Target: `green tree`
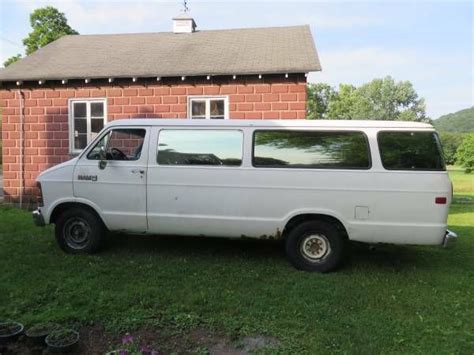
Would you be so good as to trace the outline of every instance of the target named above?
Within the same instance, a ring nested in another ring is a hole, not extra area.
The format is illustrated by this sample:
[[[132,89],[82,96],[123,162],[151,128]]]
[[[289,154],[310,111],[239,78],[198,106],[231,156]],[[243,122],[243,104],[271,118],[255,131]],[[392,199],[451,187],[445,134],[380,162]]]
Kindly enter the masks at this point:
[[[16,62],[20,59],[21,59],[21,54],[18,54],[10,57],[3,63],[4,67],[6,67]]]
[[[308,106],[307,119],[326,119],[327,117],[328,106],[330,101],[335,99],[337,94],[334,88],[329,85],[325,83],[320,83],[314,84],[310,83],[307,87],[307,98]]]
[[[375,79],[370,82],[358,87],[346,84],[340,84],[338,90],[335,90],[326,84],[309,84],[308,89],[308,118],[314,118],[343,119],[355,119],[404,120],[430,122],[430,119],[426,116],[424,99],[420,98],[409,81],[404,81],[396,82],[392,77],[388,76],[382,79]]]
[[[375,79],[368,83],[361,86],[358,90],[360,94],[366,101],[366,105],[360,106],[361,110],[357,113],[363,116],[367,116],[371,119],[392,120],[429,121],[426,116],[424,99],[419,98],[410,81],[405,81],[395,82],[392,77],[388,76],[383,79]]]
[[[470,173],[474,168],[474,133],[469,133],[471,134],[466,135],[462,142],[458,148],[456,154],[456,160],[458,164],[462,165],[465,169],[466,173]]]
[[[456,153],[459,146],[462,143],[464,135],[459,133],[445,132],[439,132],[440,141],[441,141],[443,149],[445,161],[447,164],[451,165],[455,164],[456,160]]]
[[[355,86],[346,84],[340,84],[339,89],[337,93],[329,103],[328,108],[327,117],[330,119],[358,119],[358,111],[365,111],[364,107],[368,105],[366,101],[360,94],[358,90]]]
[[[34,52],[38,49],[45,46],[50,43],[65,35],[79,34],[78,32],[71,28],[68,24],[64,13],[51,6],[46,6],[48,7],[39,8],[33,11],[30,15],[30,23],[33,31],[22,41],[26,48],[26,54],[28,55]]]

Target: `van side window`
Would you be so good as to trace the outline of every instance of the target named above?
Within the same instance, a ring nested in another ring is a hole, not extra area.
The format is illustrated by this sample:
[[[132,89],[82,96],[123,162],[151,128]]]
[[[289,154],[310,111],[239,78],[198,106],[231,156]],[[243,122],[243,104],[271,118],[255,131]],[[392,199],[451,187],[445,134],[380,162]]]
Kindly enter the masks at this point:
[[[422,170],[445,171],[445,166],[444,161],[442,156],[440,143],[437,134],[433,132],[387,131],[382,131],[378,133],[378,143],[382,161],[384,168],[388,170]]]
[[[242,160],[243,132],[236,130],[192,130],[188,129],[176,130],[169,130],[165,129],[160,132],[158,140],[158,145],[157,162],[161,165],[200,165],[223,166],[241,166]]]
[[[295,168],[334,169],[369,169],[371,165],[370,156],[367,139],[364,133],[360,132],[336,131],[310,131],[276,130],[266,131],[255,131],[254,138],[253,166],[258,167]]]
[[[119,129],[114,129],[108,132],[94,147],[88,154],[87,158],[91,160],[100,160],[100,152],[102,148],[106,150],[106,156],[107,160],[126,160],[131,161],[138,160],[141,155],[145,134],[145,129],[131,129],[121,128]]]

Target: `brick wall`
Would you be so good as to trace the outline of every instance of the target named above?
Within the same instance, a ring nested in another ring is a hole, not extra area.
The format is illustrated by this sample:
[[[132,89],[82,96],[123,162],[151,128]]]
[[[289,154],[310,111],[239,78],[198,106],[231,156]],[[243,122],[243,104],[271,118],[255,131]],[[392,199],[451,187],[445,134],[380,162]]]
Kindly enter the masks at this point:
[[[20,88],[24,99],[24,110],[23,181],[25,201],[35,198],[36,193],[35,180],[39,172],[70,158],[69,145],[68,98],[91,98],[96,97],[107,98],[108,121],[125,118],[187,118],[187,97],[194,95],[227,95],[229,99],[229,114],[231,119],[304,119],[306,115],[306,80],[304,75],[295,75],[287,79],[282,76],[272,76],[261,79],[250,78],[209,80],[203,79],[181,80],[177,79],[160,82],[143,79],[136,83],[123,79],[110,84],[105,81],[86,84],[82,81],[71,82],[64,85],[57,83],[47,83],[39,87],[36,83],[19,86],[4,84],[0,89],[0,105],[2,112],[3,166],[5,200],[13,202],[18,199],[21,184],[20,179]]]

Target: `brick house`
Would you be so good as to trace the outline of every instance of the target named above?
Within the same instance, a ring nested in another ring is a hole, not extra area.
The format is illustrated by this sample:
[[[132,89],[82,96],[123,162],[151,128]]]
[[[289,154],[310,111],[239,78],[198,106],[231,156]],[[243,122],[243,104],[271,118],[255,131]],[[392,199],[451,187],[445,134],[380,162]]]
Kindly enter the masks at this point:
[[[2,120],[4,190],[6,202],[33,201],[36,191],[35,179],[40,172],[77,154],[109,121],[125,118],[250,119],[304,119],[306,115],[306,77],[308,72],[321,70],[317,53],[309,26],[197,31],[194,20],[185,13],[173,19],[173,32],[157,33],[102,35],[75,35],[62,37],[16,63],[0,71],[0,101]]]

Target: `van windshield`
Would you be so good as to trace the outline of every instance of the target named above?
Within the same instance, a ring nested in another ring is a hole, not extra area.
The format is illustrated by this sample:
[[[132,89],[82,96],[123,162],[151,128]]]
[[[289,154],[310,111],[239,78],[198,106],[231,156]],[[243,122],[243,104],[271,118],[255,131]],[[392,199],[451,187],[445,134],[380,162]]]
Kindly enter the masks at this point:
[[[382,131],[378,133],[378,143],[382,161],[384,168],[390,170],[414,170],[437,171],[442,171],[446,170],[439,139],[435,132],[387,131]]]

